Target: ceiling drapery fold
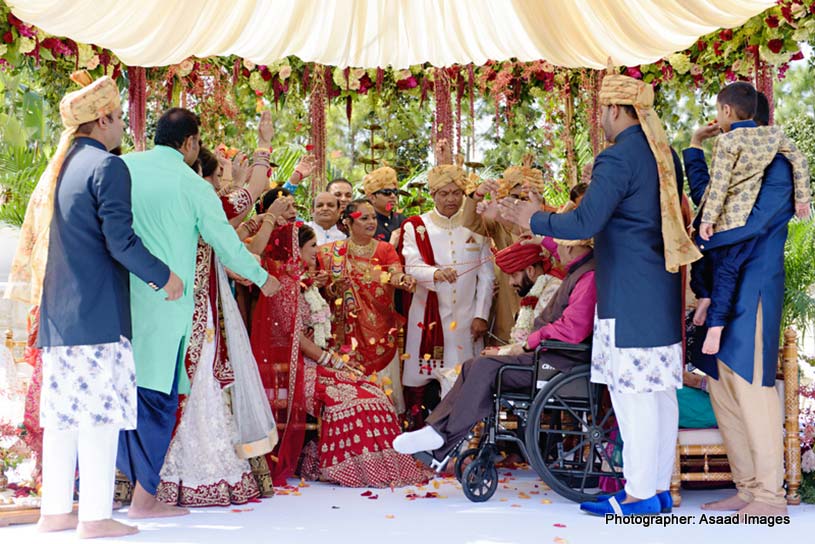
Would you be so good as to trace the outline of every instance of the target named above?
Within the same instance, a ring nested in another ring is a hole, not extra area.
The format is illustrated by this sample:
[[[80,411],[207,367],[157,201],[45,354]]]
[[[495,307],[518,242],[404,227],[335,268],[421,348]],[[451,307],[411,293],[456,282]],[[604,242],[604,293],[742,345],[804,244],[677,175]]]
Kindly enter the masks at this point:
[[[17,17],[51,34],[111,49],[126,65],[157,66],[176,64],[189,57],[237,55],[258,64],[268,64],[292,54],[305,61],[337,66],[402,68],[428,62],[438,67],[516,58],[523,61],[543,59],[559,66],[603,68],[610,56],[615,64],[633,66],[652,62],[691,45],[699,36],[720,28],[733,28],[776,3],[770,0],[294,0],[69,0],[6,0]]]

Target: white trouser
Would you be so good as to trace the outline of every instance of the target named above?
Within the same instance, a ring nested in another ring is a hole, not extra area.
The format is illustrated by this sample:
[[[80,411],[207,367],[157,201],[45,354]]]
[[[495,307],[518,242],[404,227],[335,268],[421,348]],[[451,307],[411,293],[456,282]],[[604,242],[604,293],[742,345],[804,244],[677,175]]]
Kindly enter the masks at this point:
[[[112,518],[112,506],[115,478],[115,466],[120,425],[101,425],[99,426],[82,426],[78,429],[64,430],[45,428],[43,437],[42,482],[42,491],[41,514],[52,515],[71,513],[73,505],[74,487],[77,454],[79,461],[80,491],[79,521],[92,521]]]
[[[656,491],[669,489],[674,464],[678,426],[678,406],[675,389],[650,393],[611,393],[611,399],[623,443],[623,471],[626,481],[625,490],[627,495],[641,499],[646,499],[655,495]]]

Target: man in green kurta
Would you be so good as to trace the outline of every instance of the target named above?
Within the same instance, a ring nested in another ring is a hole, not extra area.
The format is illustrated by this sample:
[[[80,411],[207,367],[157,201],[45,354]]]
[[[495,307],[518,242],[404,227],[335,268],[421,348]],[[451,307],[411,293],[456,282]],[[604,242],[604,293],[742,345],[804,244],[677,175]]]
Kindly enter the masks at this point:
[[[225,266],[259,286],[266,297],[279,290],[279,283],[260,266],[257,259],[247,250],[226,218],[221,204],[213,188],[190,167],[197,159],[200,143],[198,116],[187,110],[174,107],[163,115],[157,125],[154,150],[123,156],[132,179],[133,228],[150,251],[179,274],[184,283],[184,294],[179,300],[169,301],[145,283],[132,278],[130,289],[134,352],[138,393],[138,422],[136,430],[121,432],[117,465],[136,485],[128,515],[132,518],[183,515],[188,510],[159,503],[154,497],[160,480],[159,475],[175,424],[178,393],[187,393],[190,385],[183,365],[184,355],[191,330],[194,307],[193,294],[197,244],[199,235],[210,245]]]

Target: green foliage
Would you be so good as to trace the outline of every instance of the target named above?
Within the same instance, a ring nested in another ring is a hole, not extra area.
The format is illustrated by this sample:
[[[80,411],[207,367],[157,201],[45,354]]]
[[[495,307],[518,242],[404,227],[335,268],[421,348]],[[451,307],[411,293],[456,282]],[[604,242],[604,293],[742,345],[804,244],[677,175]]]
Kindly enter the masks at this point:
[[[791,118],[788,122],[783,125],[786,133],[795,143],[798,148],[806,157],[810,167],[811,183],[815,184],[815,119],[804,113],[800,113],[795,117]]]
[[[50,108],[42,96],[22,74],[14,76],[0,72],[0,190],[3,194],[0,198],[0,222],[17,226],[22,224],[28,201],[33,190],[49,159],[51,148],[50,144],[58,133],[53,131],[53,124],[49,119]]]
[[[801,497],[802,502],[810,504],[815,504],[815,472],[803,472],[801,482],[799,489],[799,493]]]
[[[815,283],[815,226],[815,221],[803,221],[793,220],[789,225],[788,237],[785,248],[785,293],[782,317],[782,329],[793,325],[802,332],[815,323],[815,299],[812,294]]]

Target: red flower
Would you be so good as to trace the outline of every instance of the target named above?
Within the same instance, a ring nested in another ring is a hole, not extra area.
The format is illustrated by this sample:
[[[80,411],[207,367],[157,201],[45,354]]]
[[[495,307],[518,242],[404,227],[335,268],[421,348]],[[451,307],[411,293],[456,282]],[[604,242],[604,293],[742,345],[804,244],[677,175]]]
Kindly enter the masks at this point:
[[[355,220],[360,218],[362,214],[362,212],[360,211],[354,211],[349,214],[351,218],[355,219]]]
[[[719,38],[723,41],[729,41],[733,38],[733,33],[732,29],[725,29],[719,32]]]
[[[716,56],[721,56],[722,54],[721,46],[721,42],[717,40],[713,44],[713,46],[714,52]]]
[[[728,69],[728,70],[725,71],[725,78],[727,82],[733,82],[737,80],[738,78],[736,73]]]
[[[411,76],[405,79],[396,82],[397,89],[402,90],[408,90],[414,88],[418,86],[418,82],[415,77],[411,75]]]
[[[260,72],[263,80],[268,82],[272,79],[272,75],[270,71],[264,67]]]
[[[245,67],[241,69],[241,72],[243,76],[248,78],[251,74],[249,70]]]
[[[538,301],[538,297],[530,296],[526,296],[521,299],[520,304],[521,307],[534,307],[536,306]]]
[[[771,15],[765,19],[765,24],[770,28],[775,28],[779,26],[779,20],[777,16],[773,15]]]
[[[781,8],[781,13],[784,18],[784,19],[790,23],[794,22],[793,21],[792,9],[790,5],[783,5]]]
[[[702,52],[706,50],[707,46],[707,42],[701,39],[697,41],[696,45],[699,52]]]
[[[11,31],[7,31],[7,32],[3,34],[3,40],[6,44],[10,44],[14,41],[14,37]]]
[[[767,47],[774,53],[776,54],[780,53],[784,46],[783,40],[777,38],[771,40],[767,43]]]
[[[305,147],[306,151],[309,152],[313,150],[314,148],[314,146],[310,144],[307,144]]]
[[[790,59],[790,61],[802,60],[804,57],[804,55],[802,51],[797,51]]]

